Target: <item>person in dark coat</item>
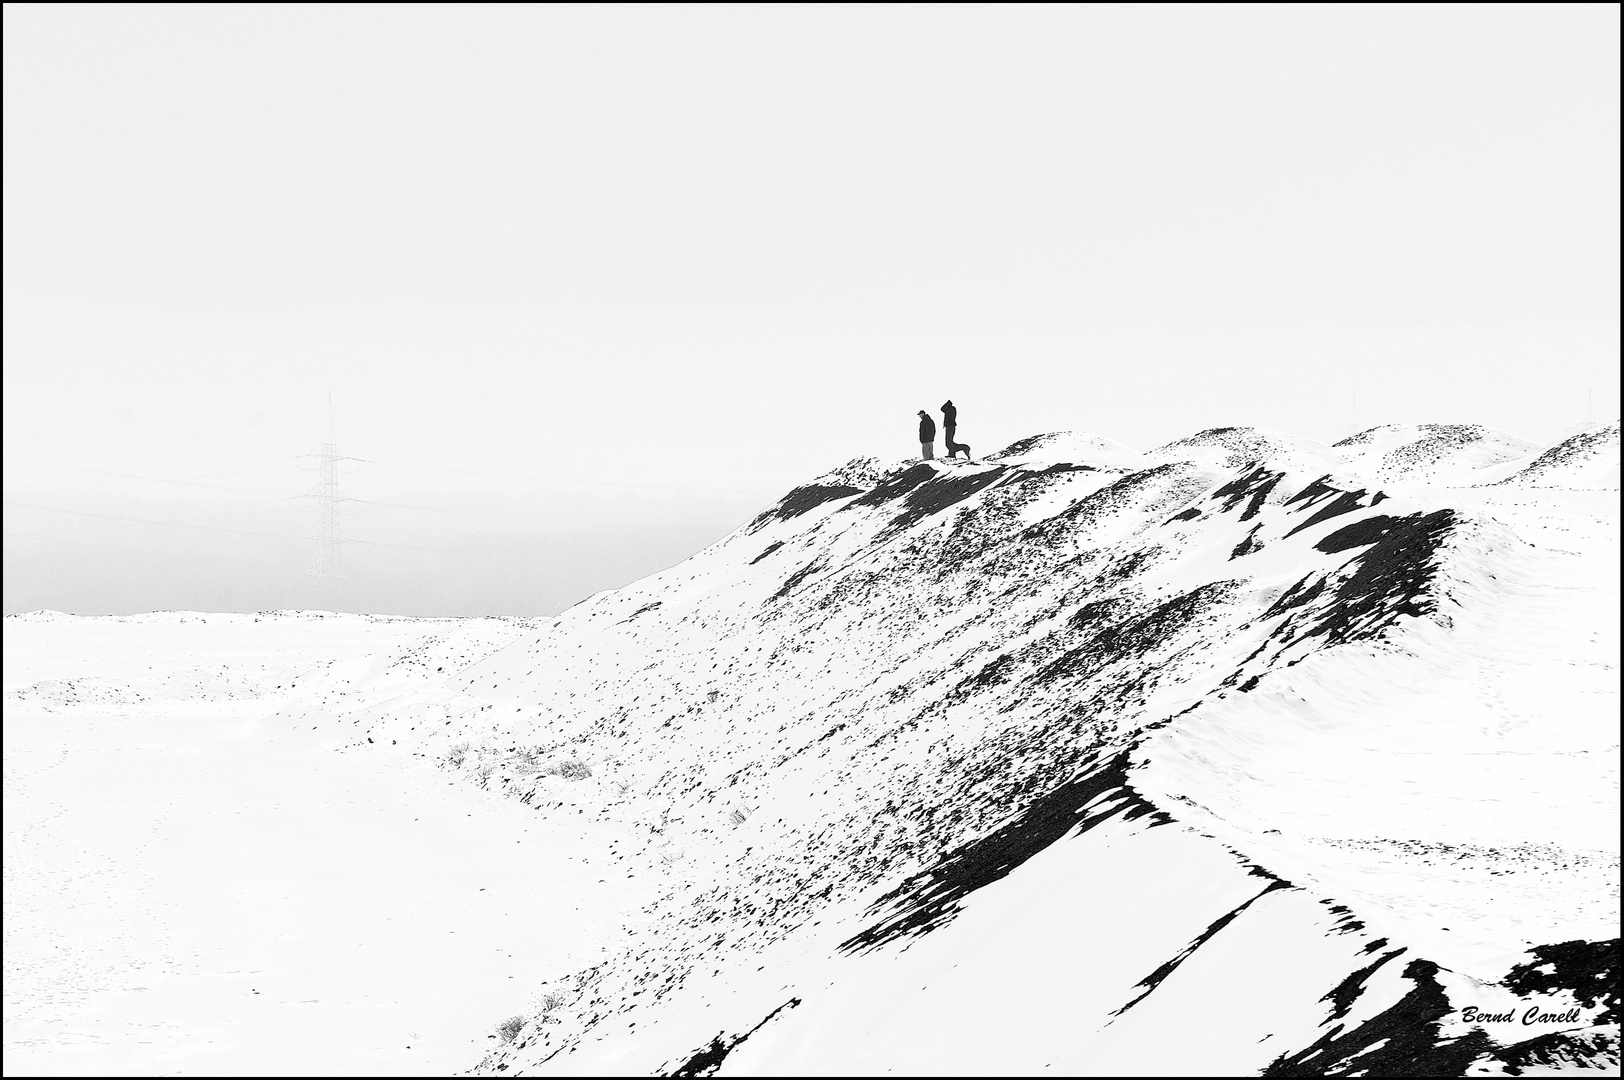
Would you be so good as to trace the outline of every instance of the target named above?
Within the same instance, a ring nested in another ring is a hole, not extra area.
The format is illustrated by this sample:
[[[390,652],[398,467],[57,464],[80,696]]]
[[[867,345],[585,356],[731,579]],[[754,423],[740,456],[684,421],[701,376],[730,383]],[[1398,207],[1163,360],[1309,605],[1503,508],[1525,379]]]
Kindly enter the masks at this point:
[[[945,443],[950,459],[954,459],[959,451],[964,451],[966,460],[970,460],[970,447],[966,444],[960,444],[955,441],[957,409],[949,399],[941,408],[944,422]]]
[[[922,460],[933,460],[933,446],[936,433],[936,427],[934,421],[927,412],[922,410],[917,413],[920,418],[919,431],[919,438],[921,445]]]

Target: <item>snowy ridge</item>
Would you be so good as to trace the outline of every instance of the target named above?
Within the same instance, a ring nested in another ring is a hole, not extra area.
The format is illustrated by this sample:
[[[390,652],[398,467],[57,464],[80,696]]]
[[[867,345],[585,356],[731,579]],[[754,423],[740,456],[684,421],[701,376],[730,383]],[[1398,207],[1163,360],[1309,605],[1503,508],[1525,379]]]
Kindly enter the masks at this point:
[[[375,704],[351,719],[375,742],[399,740],[540,811],[575,811],[640,823],[644,847],[625,855],[661,868],[663,894],[624,949],[582,973],[548,973],[569,1004],[534,1016],[482,1068],[512,1072],[1203,1071],[1503,1070],[1544,1056],[1607,1060],[1617,1028],[1573,973],[1600,962],[1616,977],[1617,847],[1607,832],[1618,739],[1598,718],[1617,702],[1602,640],[1508,653],[1497,622],[1558,623],[1552,583],[1594,553],[1545,554],[1518,534],[1526,509],[1426,487],[1430,471],[1452,485],[1483,430],[1430,427],[1384,437],[1379,460],[1245,428],[1207,431],[1136,459],[1088,437],[1040,436],[976,464],[854,462],[796,489],[741,530],[672,570],[588,601],[448,682],[456,698]],[[1584,1013],[1561,1030],[1514,1031],[1460,1022],[1461,1009],[1508,1003]],[[1495,674],[1566,663],[1572,690],[1551,706],[1519,700],[1527,685]],[[1530,994],[1537,953],[1567,942],[1566,975]],[[1375,460],[1405,476],[1401,495],[1351,467]],[[1528,785],[1541,787],[1549,811],[1528,822]],[[964,1030],[999,1030],[1000,1038],[964,1042]],[[1554,737],[1546,712],[1569,718]]]
[[[1386,482],[1413,480],[1436,484],[1473,483],[1483,469],[1523,459],[1540,448],[1534,443],[1478,424],[1424,424],[1420,425],[1385,425],[1372,428],[1338,442],[1333,450],[1339,451],[1343,462],[1356,471]]]
[[[1619,487],[1620,443],[1620,422],[1616,420],[1599,428],[1577,434],[1541,453],[1523,469],[1507,479],[1503,483],[1584,488],[1615,489]]]
[[[1225,427],[1209,429],[1164,445],[1147,453],[1144,458],[1150,462],[1189,460],[1207,463],[1220,468],[1235,468],[1266,460],[1278,465],[1288,463],[1311,470],[1322,464],[1328,471],[1340,462],[1334,451],[1314,441],[1287,434],[1246,427]]]
[[[273,687],[283,719],[373,753],[413,755],[532,810],[632,827],[615,856],[657,889],[618,945],[577,970],[535,971],[532,1003],[475,1072],[703,1075],[719,1073],[1464,1074],[1617,1064],[1618,521],[1615,495],[1541,484],[1607,452],[1603,437],[1524,477],[1543,454],[1475,426],[1378,428],[1334,448],[1256,429],[1212,429],[1143,455],[1093,435],[1040,435],[973,463],[854,461],[806,482],[725,539],[668,571],[583,602],[553,621],[441,620],[394,627],[382,652],[305,666]],[[1529,1026],[1472,1019],[1467,1009],[1558,1017]]]

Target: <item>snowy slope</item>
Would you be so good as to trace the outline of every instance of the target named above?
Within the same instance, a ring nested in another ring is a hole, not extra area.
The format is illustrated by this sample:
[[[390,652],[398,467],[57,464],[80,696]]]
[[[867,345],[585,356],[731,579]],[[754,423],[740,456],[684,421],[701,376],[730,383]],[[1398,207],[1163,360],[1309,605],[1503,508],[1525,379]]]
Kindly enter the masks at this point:
[[[245,615],[165,612],[126,617],[14,616],[5,619],[5,1059],[8,1075],[445,1075],[477,1059],[488,1041],[490,1018],[525,1007],[532,970],[590,963],[619,930],[621,911],[646,901],[605,850],[623,829],[547,819],[488,796],[405,754],[334,752],[335,734],[292,723],[280,710],[320,710],[393,653],[465,664],[545,622],[533,619],[403,619],[303,611]],[[514,860],[514,851],[547,851],[546,859]]]
[[[1151,463],[1174,461],[1196,461],[1220,468],[1230,469],[1266,460],[1278,467],[1289,465],[1299,468],[1329,470],[1341,463],[1334,451],[1316,442],[1288,434],[1247,427],[1212,428],[1171,442],[1148,452],[1144,459]]]
[[[1378,428],[1334,448],[1256,428],[1214,428],[1142,454],[1087,433],[1039,435],[973,463],[853,461],[806,482],[729,537],[666,572],[587,600],[545,626],[405,632],[372,654],[326,665],[266,702],[284,723],[367,753],[428,762],[545,820],[614,826],[613,871],[650,890],[617,947],[583,965],[532,970],[536,1001],[475,1071],[578,1074],[1463,1074],[1617,1065],[1619,533],[1614,425],[1612,490],[1572,490],[1606,469],[1606,438],[1547,452],[1479,427]],[[10,681],[7,701],[56,702],[91,689]]]
[[[661,867],[663,892],[620,954],[587,971],[554,974],[569,1003],[535,1017],[483,1067],[510,1072],[1184,1072],[1484,1070],[1566,1055],[1604,1061],[1617,1039],[1579,974],[1617,932],[1617,571],[1617,516],[1579,496],[1453,493],[1461,455],[1418,451],[1396,496],[1327,447],[1251,429],[1215,429],[1134,459],[1086,438],[1044,437],[977,464],[855,462],[795,490],[748,526],[672,570],[586,602],[460,676],[455,689],[477,703],[423,744],[484,784],[539,808],[639,822],[642,848],[624,855]],[[1528,1007],[1567,1019],[1528,1029],[1464,1023],[1460,1009]],[[1530,974],[1548,948],[1570,942],[1548,987]],[[1541,546],[1553,518],[1586,545]],[[374,737],[405,723],[367,717]]]
[[[1620,422],[1615,420],[1610,424],[1577,434],[1537,455],[1528,465],[1510,476],[1503,482],[1520,485],[1596,489],[1618,489],[1620,481]]]
[[[1531,442],[1481,425],[1459,424],[1398,425],[1394,424],[1374,427],[1338,442],[1333,449],[1347,468],[1382,482],[1411,481],[1459,486],[1482,482],[1485,477],[1501,478],[1487,471],[1514,461],[1519,466],[1542,448]]]

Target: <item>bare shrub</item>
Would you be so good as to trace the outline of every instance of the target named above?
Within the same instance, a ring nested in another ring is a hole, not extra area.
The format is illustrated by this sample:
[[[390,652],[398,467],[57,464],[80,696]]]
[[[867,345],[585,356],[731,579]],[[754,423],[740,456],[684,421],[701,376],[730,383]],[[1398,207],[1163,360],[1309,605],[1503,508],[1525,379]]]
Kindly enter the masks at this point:
[[[449,748],[445,756],[446,763],[454,768],[461,767],[466,759],[470,746],[466,741],[455,744]]]
[[[748,813],[743,809],[739,807],[733,807],[728,814],[728,818],[731,824],[736,827],[744,823],[748,818]]]
[[[502,1043],[512,1043],[524,1026],[527,1020],[522,1016],[516,1015],[508,1018],[500,1023],[496,1028],[496,1032]]]
[[[558,763],[558,775],[565,779],[579,779],[592,776],[592,770],[586,762],[578,759],[570,759]]]
[[[550,990],[543,995],[540,1001],[539,1007],[542,1015],[550,1014],[564,1005],[567,999],[565,994],[559,990]]]

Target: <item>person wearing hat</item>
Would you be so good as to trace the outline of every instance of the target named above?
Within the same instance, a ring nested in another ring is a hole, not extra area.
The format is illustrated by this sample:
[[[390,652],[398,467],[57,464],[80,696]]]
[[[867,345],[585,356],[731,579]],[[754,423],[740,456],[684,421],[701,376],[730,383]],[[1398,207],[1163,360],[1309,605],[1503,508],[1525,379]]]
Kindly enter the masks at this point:
[[[920,419],[919,430],[919,436],[922,460],[933,460],[933,448],[936,432],[935,422],[927,412],[922,410],[917,413]]]
[[[941,408],[943,416],[945,443],[950,459],[954,459],[959,451],[964,451],[966,460],[970,460],[970,447],[966,444],[960,444],[955,441],[957,409],[949,398]]]

